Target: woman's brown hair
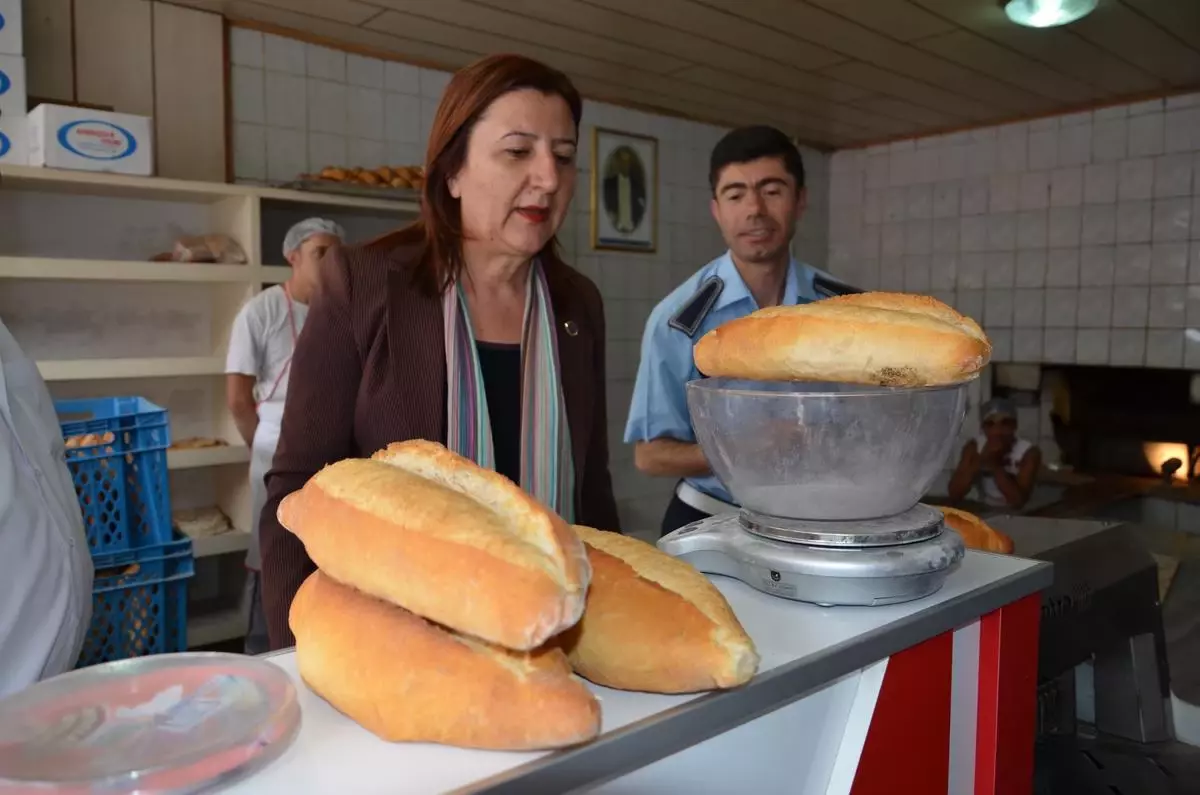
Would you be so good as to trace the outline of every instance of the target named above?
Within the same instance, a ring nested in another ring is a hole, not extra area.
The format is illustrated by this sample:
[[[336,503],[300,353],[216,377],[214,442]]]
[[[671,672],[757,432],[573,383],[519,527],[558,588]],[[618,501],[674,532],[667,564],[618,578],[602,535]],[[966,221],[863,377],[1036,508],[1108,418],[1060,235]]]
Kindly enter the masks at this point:
[[[470,132],[492,102],[513,91],[531,88],[547,95],[562,97],[569,107],[578,133],[582,112],[582,98],[566,75],[539,62],[519,55],[499,54],[479,60],[455,73],[444,92],[431,126],[425,164],[425,175],[419,219],[392,238],[397,243],[424,244],[417,274],[418,282],[431,292],[440,293],[459,276],[464,266],[462,240],[463,236],[459,203],[450,193],[448,179],[459,171],[465,163]],[[538,255],[546,266],[563,266],[556,237],[552,237]]]

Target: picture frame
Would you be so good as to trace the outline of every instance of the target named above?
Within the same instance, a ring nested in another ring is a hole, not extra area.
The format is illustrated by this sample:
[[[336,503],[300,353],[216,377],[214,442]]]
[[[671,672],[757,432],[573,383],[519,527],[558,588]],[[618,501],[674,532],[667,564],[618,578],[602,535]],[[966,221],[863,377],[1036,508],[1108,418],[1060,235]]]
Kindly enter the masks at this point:
[[[653,137],[593,126],[591,157],[591,243],[593,249],[637,253],[655,253],[657,249],[659,192],[658,141]]]

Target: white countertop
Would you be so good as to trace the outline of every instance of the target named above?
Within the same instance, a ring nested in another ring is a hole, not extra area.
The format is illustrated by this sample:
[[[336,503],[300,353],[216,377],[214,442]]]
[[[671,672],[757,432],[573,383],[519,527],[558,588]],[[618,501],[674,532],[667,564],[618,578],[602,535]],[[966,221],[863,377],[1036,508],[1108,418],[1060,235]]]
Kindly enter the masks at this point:
[[[970,551],[937,594],[910,603],[889,606],[824,608],[768,596],[732,579],[713,577],[757,647],[762,660],[757,680],[773,670],[803,666],[806,659],[830,663],[831,656],[848,652],[841,675],[953,627],[953,623],[932,631],[914,619],[945,613],[946,620],[962,624],[1005,603],[986,604],[975,596],[1044,564],[1017,558]],[[533,762],[550,762],[554,753],[515,753],[468,750],[427,744],[392,744],[382,741],[336,711],[303,684],[296,671],[294,652],[286,651],[267,658],[292,675],[298,689],[303,723],[295,743],[278,759],[249,778],[221,790],[227,795],[275,792],[292,794],[350,792],[360,795],[444,792],[471,788],[475,784]],[[709,695],[668,696],[626,692],[591,686],[601,703],[603,719],[602,738],[631,725]],[[1036,589],[1027,586],[1021,596]]]

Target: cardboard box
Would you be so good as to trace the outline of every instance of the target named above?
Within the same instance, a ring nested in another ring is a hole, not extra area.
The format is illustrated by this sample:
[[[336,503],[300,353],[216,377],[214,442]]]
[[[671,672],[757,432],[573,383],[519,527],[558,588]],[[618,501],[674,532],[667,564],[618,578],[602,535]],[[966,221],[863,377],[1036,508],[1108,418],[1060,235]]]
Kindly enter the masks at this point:
[[[24,116],[28,110],[27,105],[25,66],[24,58],[17,56],[0,54],[0,117],[7,115],[15,117]]]
[[[41,104],[29,114],[27,132],[29,165],[35,166],[149,176],[153,174],[153,155],[152,122],[148,117],[47,104]]]
[[[23,0],[0,0],[0,54],[23,55],[22,15],[21,8]]]
[[[0,165],[26,165],[28,161],[27,139],[26,135],[27,127],[27,119],[23,116],[19,117],[7,116],[0,119]]]

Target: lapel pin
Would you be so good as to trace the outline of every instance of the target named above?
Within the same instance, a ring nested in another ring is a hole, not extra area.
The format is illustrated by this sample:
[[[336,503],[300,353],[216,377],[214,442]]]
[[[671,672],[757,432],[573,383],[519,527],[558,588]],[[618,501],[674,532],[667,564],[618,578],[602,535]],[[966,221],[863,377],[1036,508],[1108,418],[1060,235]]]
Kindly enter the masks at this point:
[[[571,337],[577,336],[579,332],[579,328],[575,322],[571,320],[567,320],[562,324],[567,335]]]

